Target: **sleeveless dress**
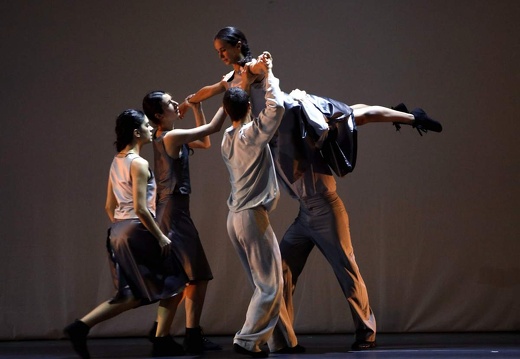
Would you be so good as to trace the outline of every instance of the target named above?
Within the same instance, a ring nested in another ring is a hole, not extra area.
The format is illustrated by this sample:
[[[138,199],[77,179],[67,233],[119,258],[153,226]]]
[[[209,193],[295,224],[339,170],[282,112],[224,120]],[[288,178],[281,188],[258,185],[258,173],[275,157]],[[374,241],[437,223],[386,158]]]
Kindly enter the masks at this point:
[[[132,182],[130,175],[130,167],[132,162],[138,155],[131,153],[124,156],[115,156],[111,165],[109,177],[117,200],[117,206],[114,212],[116,221],[110,227],[107,240],[107,247],[111,261],[111,270],[113,279],[117,292],[111,303],[115,303],[131,296],[141,300],[141,304],[148,304],[174,296],[183,290],[188,280],[176,257],[172,252],[167,256],[162,256],[160,247],[157,240],[138,219],[133,207]],[[151,172],[147,185],[147,206],[151,214],[155,216],[155,206],[156,186],[153,174]]]
[[[175,159],[169,156],[166,151],[163,140],[167,130],[159,136],[154,136],[153,146],[154,152],[154,171],[157,183],[157,216],[160,229],[172,240],[172,250],[181,264],[190,282],[199,281],[206,281],[214,278],[200,239],[199,234],[191,217],[189,208],[191,188],[189,170],[189,148],[186,143],[182,146],[179,158]]]

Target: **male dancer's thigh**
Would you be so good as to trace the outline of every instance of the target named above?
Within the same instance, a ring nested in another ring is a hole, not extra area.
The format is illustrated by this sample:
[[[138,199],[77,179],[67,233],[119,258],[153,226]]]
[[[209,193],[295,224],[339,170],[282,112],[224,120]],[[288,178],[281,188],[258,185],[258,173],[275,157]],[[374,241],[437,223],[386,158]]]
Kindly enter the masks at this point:
[[[303,270],[308,257],[314,246],[311,232],[302,215],[302,211],[301,209],[298,216],[285,233],[279,245],[282,257],[284,273],[284,278],[287,282],[287,274],[290,274],[290,283],[293,288],[299,276]]]

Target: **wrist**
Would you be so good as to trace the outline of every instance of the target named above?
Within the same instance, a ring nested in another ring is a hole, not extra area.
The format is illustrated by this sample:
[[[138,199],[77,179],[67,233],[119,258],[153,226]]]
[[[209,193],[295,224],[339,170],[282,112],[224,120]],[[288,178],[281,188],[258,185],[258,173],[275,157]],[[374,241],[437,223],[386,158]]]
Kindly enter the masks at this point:
[[[184,100],[189,104],[198,104],[200,103],[192,100],[192,96],[190,97],[188,97]]]

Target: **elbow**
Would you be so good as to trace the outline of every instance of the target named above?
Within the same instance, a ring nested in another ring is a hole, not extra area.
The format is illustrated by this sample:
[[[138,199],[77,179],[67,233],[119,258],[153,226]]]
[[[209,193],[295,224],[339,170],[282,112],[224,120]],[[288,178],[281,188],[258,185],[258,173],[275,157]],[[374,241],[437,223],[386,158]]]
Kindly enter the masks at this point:
[[[150,214],[149,209],[141,206],[137,206],[133,208],[137,216],[141,222],[144,222],[144,218],[146,218],[146,216]]]

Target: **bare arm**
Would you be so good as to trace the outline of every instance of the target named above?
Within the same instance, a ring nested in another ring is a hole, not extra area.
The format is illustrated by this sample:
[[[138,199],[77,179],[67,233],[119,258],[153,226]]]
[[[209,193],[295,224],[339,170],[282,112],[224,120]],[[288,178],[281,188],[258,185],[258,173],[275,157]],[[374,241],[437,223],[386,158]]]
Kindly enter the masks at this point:
[[[171,241],[162,232],[155,221],[147,206],[147,186],[149,171],[148,162],[140,157],[133,160],[131,164],[131,172],[134,208],[136,214],[141,222],[151,233],[158,241],[164,255],[168,252]]]
[[[194,113],[196,126],[199,127],[206,124],[206,119],[202,109],[202,102],[193,103],[195,102],[190,102],[190,98],[194,96],[189,96],[187,99],[188,104],[192,108]],[[192,148],[201,148],[205,149],[210,148],[211,144],[209,135],[205,135],[199,139],[189,142],[188,145]]]
[[[189,129],[175,129],[168,132],[164,137],[164,141],[168,155],[174,158],[178,158],[178,153],[181,146],[186,143],[192,143],[197,140],[216,132],[220,131],[226,116],[222,108],[219,108],[210,123]]]
[[[107,214],[111,222],[114,223],[115,221],[114,213],[117,203],[117,201],[113,192],[112,184],[110,179],[109,177],[107,188],[107,192],[105,208]]]
[[[223,80],[217,83],[203,87],[190,97],[189,98],[189,102],[194,103],[199,103],[207,99],[222,93],[226,91],[225,81]],[[183,118],[189,107],[188,99],[179,105],[179,109],[180,117]]]

